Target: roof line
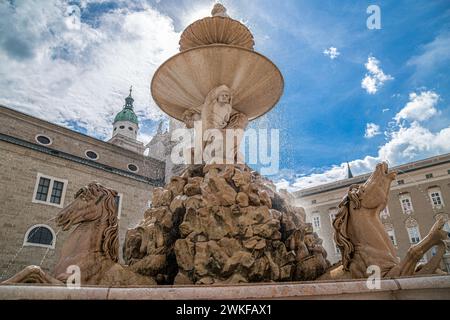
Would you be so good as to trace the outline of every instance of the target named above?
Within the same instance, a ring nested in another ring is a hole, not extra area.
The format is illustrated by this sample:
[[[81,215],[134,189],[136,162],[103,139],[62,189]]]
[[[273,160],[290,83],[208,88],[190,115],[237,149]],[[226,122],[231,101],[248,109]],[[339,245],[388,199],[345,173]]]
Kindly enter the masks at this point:
[[[17,114],[25,116],[38,121],[42,122],[46,124],[71,133],[93,140],[109,148],[118,149],[129,154],[129,150],[127,150],[119,146],[109,143],[108,142],[94,137],[78,131],[68,128],[62,125],[56,124],[38,117],[29,114],[21,111],[16,110],[10,107],[0,104],[0,112],[2,108]],[[160,161],[159,160],[152,158],[153,160],[158,161]],[[140,155],[136,153],[136,155],[140,156]]]
[[[361,183],[365,181],[371,174],[372,172],[357,176],[353,178],[349,179],[340,180],[326,184],[315,186],[316,187],[307,188],[293,192],[295,196],[301,197],[314,195],[330,191],[332,191],[351,186],[353,184]],[[406,163],[392,168],[391,170],[400,170],[400,172],[396,172],[400,175],[422,169],[424,169],[438,165],[450,163],[450,159],[442,161],[435,163],[425,164],[417,167],[401,169],[403,167],[411,165],[414,163],[425,162],[436,158],[450,155],[450,153],[440,155],[423,159],[410,163]],[[340,182],[341,184],[334,186],[333,185]],[[313,190],[317,188],[321,188],[318,190]],[[329,184],[329,188],[325,187]],[[348,182],[344,181],[348,180]]]
[[[35,144],[24,140],[0,133],[0,141],[2,141],[23,147],[50,155],[56,157],[71,161],[94,168],[129,178],[135,180],[159,187],[164,185],[164,181],[161,179],[155,179],[147,177],[133,173],[120,169],[103,164],[87,159],[82,158],[71,154],[53,149],[48,147]]]

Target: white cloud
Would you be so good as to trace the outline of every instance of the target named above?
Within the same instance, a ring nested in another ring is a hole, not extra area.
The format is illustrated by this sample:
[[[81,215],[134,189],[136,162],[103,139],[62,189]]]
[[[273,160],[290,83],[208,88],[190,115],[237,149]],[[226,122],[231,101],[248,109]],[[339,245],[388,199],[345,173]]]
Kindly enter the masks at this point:
[[[63,1],[31,1],[15,2],[15,8],[8,2],[0,2],[0,14],[3,18],[0,25],[0,103],[44,119],[71,127],[77,126],[85,129],[88,134],[102,138],[107,138],[111,135],[113,117],[122,107],[130,85],[134,88],[135,109],[141,120],[150,119],[156,120],[162,118],[162,113],[154,104],[149,90],[151,77],[158,66],[177,51],[179,36],[174,30],[172,20],[143,2],[140,8],[133,11],[121,8],[97,14],[95,25],[85,23],[77,17],[78,8]]]
[[[364,137],[367,138],[372,138],[376,136],[377,135],[381,134],[380,127],[380,126],[373,123],[367,123]]]
[[[338,52],[337,48],[333,47],[331,47],[323,51],[323,54],[327,56],[332,60],[336,59],[340,54],[340,52]]]
[[[415,66],[416,68],[414,76],[420,78],[431,73],[436,73],[445,72],[445,66],[448,66],[450,59],[450,55],[448,54],[450,51],[450,32],[447,30],[442,32],[431,42],[423,46],[422,53],[411,58],[407,63],[407,65]]]
[[[419,123],[415,122],[410,127],[402,128],[393,134],[391,140],[380,148],[377,157],[370,156],[349,162],[352,171],[354,175],[358,175],[370,172],[374,169],[375,165],[381,161],[387,161],[392,166],[394,166],[428,157],[450,152],[450,127],[434,133],[423,127]],[[281,186],[290,191],[294,191],[336,181],[347,178],[347,167],[345,162],[341,164],[333,166],[324,172],[298,178],[288,185],[286,181],[281,181]]]
[[[450,152],[450,126],[441,130],[434,132],[425,127],[418,121],[414,121],[404,124],[398,124],[387,135],[389,141],[380,147],[376,156],[369,156],[349,162],[352,171],[354,175],[359,175],[372,171],[377,163],[381,161],[387,161],[391,167],[425,158],[434,156]],[[293,179],[290,184],[286,180],[280,181],[281,186],[291,191],[293,191],[347,178],[347,167],[345,162],[339,165],[334,165],[329,169],[322,173],[318,173]],[[439,96],[435,93],[428,93],[425,95],[419,95],[410,93],[411,101],[407,103],[404,109],[408,110],[413,109],[411,103],[415,104],[420,100],[422,104],[432,101],[433,103],[428,105],[430,110],[430,105],[434,108]],[[408,119],[412,120],[418,117],[409,116]]]
[[[375,94],[379,89],[387,81],[395,79],[389,75],[384,73],[380,66],[380,62],[375,57],[369,56],[367,62],[365,66],[368,72],[363,79],[361,83],[361,87],[366,90],[370,94]]]
[[[395,115],[395,119],[398,123],[403,119],[413,121],[423,121],[427,120],[438,113],[438,111],[435,107],[439,100],[439,95],[432,91],[426,91],[419,94],[415,93],[411,93],[409,96],[409,101],[403,109]]]

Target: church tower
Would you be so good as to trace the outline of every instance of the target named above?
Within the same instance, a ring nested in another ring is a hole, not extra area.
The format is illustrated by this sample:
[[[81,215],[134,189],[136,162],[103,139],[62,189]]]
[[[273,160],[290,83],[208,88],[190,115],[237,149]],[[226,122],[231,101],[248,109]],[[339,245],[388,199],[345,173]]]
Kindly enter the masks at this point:
[[[144,147],[142,142],[137,141],[137,136],[139,128],[139,123],[137,115],[134,113],[133,106],[134,99],[132,97],[132,88],[131,86],[129,96],[125,98],[125,104],[123,108],[115,117],[113,124],[113,131],[112,138],[107,142],[117,145],[134,152],[142,154],[144,150]]]

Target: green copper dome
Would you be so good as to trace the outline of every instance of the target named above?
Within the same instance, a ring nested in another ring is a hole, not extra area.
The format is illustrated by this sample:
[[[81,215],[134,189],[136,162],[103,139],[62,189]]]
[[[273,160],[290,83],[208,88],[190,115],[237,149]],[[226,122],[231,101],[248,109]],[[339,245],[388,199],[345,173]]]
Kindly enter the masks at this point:
[[[126,102],[124,107],[123,110],[118,113],[115,118],[113,124],[120,121],[128,121],[134,123],[138,125],[138,119],[133,109],[133,104],[134,100],[131,96],[132,89],[130,87],[130,92],[129,96],[125,99]]]
[[[125,108],[117,114],[114,120],[114,123],[121,121],[125,121],[134,122],[132,123],[138,124],[138,119],[136,115],[132,109],[129,109]]]

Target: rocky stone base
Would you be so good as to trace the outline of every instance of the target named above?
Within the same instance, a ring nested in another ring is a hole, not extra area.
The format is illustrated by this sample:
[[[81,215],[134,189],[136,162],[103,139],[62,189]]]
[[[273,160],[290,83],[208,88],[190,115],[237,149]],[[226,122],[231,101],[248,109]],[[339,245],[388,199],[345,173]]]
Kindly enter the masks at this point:
[[[166,187],[154,189],[152,208],[146,211],[144,218],[137,227],[127,232],[124,248],[124,258],[133,270],[141,274],[155,277],[159,284],[204,284],[307,280],[313,280],[325,272],[330,265],[326,258],[326,253],[321,245],[322,241],[313,231],[311,225],[306,223],[303,209],[290,206],[287,200],[281,194],[277,193],[273,184],[246,166],[232,165],[200,165],[188,167],[181,176],[172,178]]]

